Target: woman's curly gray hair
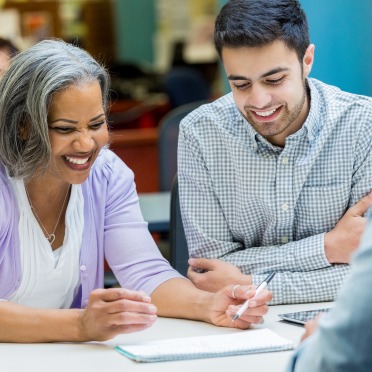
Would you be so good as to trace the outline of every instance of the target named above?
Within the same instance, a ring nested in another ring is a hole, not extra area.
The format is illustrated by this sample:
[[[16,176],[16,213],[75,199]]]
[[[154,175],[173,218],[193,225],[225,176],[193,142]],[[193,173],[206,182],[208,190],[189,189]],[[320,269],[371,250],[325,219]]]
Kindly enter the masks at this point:
[[[44,40],[14,57],[8,70],[0,82],[0,160],[8,169],[10,176],[29,179],[38,171],[43,171],[48,167],[51,157],[51,150],[48,132],[48,114],[53,94],[74,85],[78,85],[96,81],[100,84],[103,100],[103,108],[107,110],[109,87],[109,76],[106,70],[85,51],[73,45],[60,40]]]

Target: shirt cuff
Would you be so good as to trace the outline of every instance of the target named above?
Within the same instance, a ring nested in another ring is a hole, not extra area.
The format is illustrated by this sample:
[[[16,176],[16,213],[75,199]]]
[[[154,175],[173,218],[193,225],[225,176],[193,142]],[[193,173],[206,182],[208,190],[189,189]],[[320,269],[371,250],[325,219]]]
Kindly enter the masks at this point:
[[[324,247],[324,238],[325,234],[323,233],[302,240],[302,241],[297,242],[298,246],[295,252],[295,261],[297,265],[299,271],[311,271],[319,269],[326,268],[331,266],[325,254]]]

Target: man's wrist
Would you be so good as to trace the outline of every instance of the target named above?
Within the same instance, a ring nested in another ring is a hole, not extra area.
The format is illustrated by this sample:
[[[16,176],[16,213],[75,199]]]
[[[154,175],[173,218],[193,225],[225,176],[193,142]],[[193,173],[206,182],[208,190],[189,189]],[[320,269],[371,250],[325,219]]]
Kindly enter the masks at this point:
[[[336,262],[334,255],[334,251],[332,248],[332,236],[331,232],[327,232],[329,233],[325,233],[324,238],[324,249],[325,255],[327,259],[331,264]]]

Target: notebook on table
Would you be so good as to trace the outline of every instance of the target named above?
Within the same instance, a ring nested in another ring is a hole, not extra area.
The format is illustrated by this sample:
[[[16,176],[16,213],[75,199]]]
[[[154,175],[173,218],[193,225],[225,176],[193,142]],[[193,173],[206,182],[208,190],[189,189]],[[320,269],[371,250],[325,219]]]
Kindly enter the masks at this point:
[[[268,329],[251,329],[249,330],[228,334],[169,339],[145,342],[133,344],[118,345],[115,349],[122,354],[131,359],[138,362],[157,362],[175,360],[205,358],[229,356],[256,353],[281,351],[293,349],[293,342],[280,336]]]

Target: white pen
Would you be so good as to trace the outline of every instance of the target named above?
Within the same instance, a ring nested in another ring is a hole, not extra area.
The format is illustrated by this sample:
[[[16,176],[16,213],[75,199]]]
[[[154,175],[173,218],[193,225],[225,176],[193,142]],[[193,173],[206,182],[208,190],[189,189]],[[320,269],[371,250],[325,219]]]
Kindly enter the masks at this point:
[[[249,303],[249,301],[260,293],[269,283],[275,275],[275,273],[270,273],[264,280],[257,288],[254,296],[251,298],[245,301],[241,308],[238,311],[234,316],[233,319],[234,320],[238,319],[244,312],[248,307]]]

